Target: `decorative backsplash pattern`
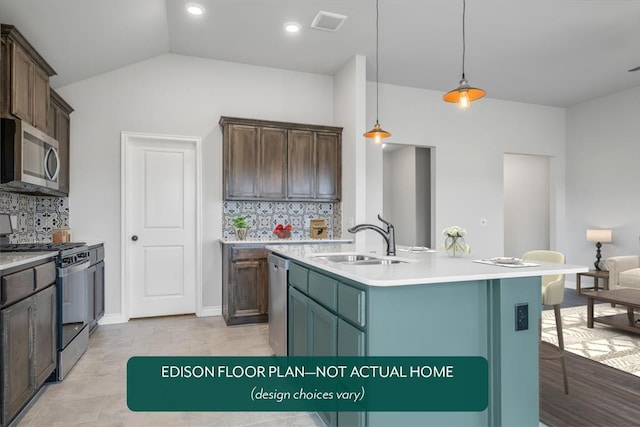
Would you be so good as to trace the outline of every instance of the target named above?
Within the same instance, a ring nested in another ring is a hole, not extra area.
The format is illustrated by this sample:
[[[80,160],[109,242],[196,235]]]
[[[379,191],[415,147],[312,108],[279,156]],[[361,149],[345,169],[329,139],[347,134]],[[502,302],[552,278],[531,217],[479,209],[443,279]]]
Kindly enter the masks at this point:
[[[9,214],[17,220],[13,223],[14,231],[9,237],[11,243],[51,242],[52,229],[69,225],[69,216],[68,199],[60,197],[37,196],[19,193],[0,192],[0,213]]]
[[[268,202],[228,201],[223,203],[223,216],[222,233],[224,239],[235,239],[235,235],[232,218],[236,216],[246,216],[249,227],[247,239],[252,240],[279,240],[272,232],[277,224],[292,224],[291,239],[310,239],[309,227],[311,218],[324,218],[328,228],[328,238],[341,238],[341,208],[340,203],[294,202]]]

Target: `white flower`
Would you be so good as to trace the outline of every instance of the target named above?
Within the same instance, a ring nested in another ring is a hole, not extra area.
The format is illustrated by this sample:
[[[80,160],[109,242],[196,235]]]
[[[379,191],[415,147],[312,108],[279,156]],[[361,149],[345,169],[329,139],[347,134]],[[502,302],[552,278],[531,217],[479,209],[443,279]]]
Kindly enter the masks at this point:
[[[464,228],[457,226],[450,226],[446,228],[441,232],[446,236],[451,237],[462,237],[466,235],[466,231]]]

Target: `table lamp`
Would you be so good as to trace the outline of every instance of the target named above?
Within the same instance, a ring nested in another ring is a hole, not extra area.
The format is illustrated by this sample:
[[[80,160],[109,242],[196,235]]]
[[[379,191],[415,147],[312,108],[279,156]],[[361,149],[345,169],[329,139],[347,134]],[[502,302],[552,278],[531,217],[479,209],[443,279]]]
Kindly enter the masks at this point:
[[[587,229],[587,240],[591,242],[596,242],[596,260],[594,263],[595,268],[598,272],[602,270],[601,265],[601,251],[602,243],[610,243],[612,240],[612,230],[608,229]]]

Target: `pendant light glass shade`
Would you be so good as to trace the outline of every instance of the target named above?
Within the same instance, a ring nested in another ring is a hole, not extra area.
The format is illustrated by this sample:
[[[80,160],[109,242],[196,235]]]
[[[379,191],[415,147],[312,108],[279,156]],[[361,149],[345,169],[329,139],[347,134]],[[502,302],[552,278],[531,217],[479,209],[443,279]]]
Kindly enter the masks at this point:
[[[392,134],[382,129],[380,125],[378,120],[379,102],[379,63],[378,59],[379,45],[378,39],[379,27],[379,0],[376,0],[376,122],[373,128],[367,132],[362,135],[365,137],[374,139],[375,143],[381,143],[382,139],[390,136]]]
[[[485,96],[486,92],[481,89],[469,86],[465,76],[465,64],[466,42],[465,26],[466,4],[466,0],[463,0],[462,30],[463,40],[462,65],[462,79],[460,80],[459,87],[446,93],[443,97],[444,101],[458,104],[458,108],[464,111],[470,107],[471,102],[481,98]]]

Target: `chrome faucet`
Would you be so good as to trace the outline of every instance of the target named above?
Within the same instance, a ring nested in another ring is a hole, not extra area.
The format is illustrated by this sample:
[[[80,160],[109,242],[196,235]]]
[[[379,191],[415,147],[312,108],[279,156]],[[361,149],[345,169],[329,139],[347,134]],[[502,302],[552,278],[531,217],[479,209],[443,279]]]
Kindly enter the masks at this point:
[[[395,233],[394,226],[389,222],[384,219],[378,214],[378,219],[386,225],[386,231],[382,228],[378,226],[370,224],[360,224],[348,229],[348,232],[353,233],[363,230],[367,230],[367,229],[375,231],[382,235],[385,240],[387,244],[387,256],[396,256],[395,239]]]

